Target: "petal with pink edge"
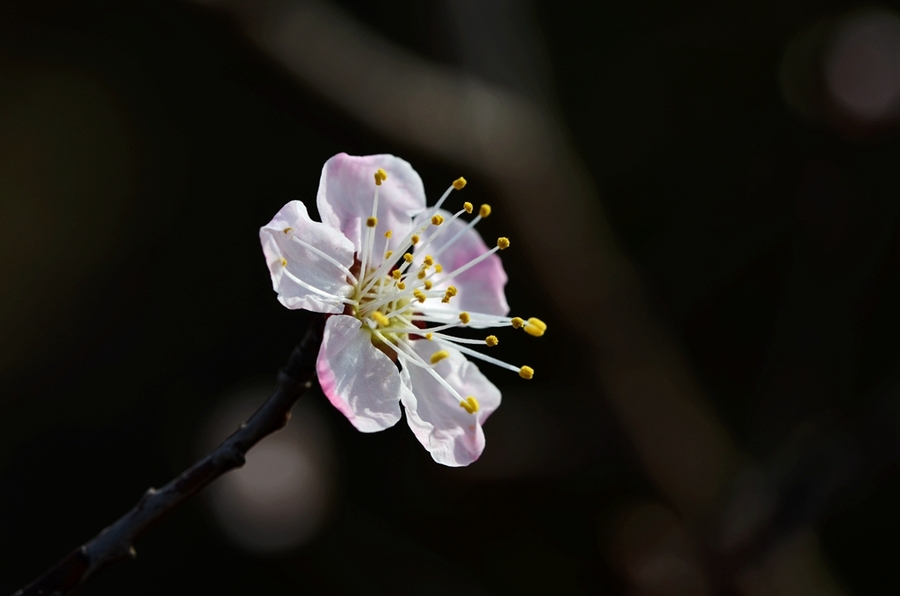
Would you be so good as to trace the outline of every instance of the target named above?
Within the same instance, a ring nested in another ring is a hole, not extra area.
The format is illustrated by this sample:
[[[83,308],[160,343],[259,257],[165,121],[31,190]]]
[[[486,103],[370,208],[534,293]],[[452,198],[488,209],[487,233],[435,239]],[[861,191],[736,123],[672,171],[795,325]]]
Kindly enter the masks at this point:
[[[353,264],[353,245],[339,231],[322,223],[312,221],[304,204],[296,200],[288,203],[276,214],[272,221],[260,228],[260,238],[265,258],[271,275],[273,288],[278,294],[278,299],[285,307],[327,313],[340,313],[345,308],[342,300],[352,292],[345,270]]]
[[[327,319],[317,362],[317,373],[322,390],[334,406],[345,415],[356,428],[363,432],[377,432],[392,426],[400,419],[400,401],[410,390],[401,383],[399,371],[393,361],[371,344],[371,335],[361,328],[361,322],[352,316],[335,315]]]
[[[442,377],[463,397],[474,396],[479,402],[479,410],[471,414],[461,407],[458,400],[426,370],[417,366],[409,366],[404,375],[412,389],[411,393],[403,398],[407,421],[415,436],[438,463],[454,467],[466,466],[479,458],[485,446],[485,439],[482,426],[493,411],[500,405],[501,399],[500,391],[480,372],[476,365],[469,361],[457,350],[426,340],[412,341],[413,350],[428,363],[433,353],[442,349],[448,351],[450,355],[432,367]]]
[[[505,296],[504,287],[508,279],[498,255],[494,254],[448,282],[446,276],[489,250],[479,234],[472,228],[464,231],[466,224],[460,219],[450,222],[451,214],[440,210],[446,222],[439,227],[429,226],[424,234],[423,241],[440,231],[431,243],[416,255],[418,262],[427,254],[434,255],[435,261],[441,264],[443,272],[432,277],[434,290],[445,290],[450,284],[457,288],[457,294],[447,305],[438,300],[429,300],[422,311],[454,322],[459,311],[504,316],[510,311]],[[470,327],[479,327],[474,320]]]
[[[408,162],[391,155],[351,156],[341,152],[329,159],[323,167],[317,197],[317,204],[323,222],[340,230],[352,242],[358,254],[361,248],[366,221],[372,214],[375,185],[374,174],[379,169],[385,170],[388,179],[380,186],[377,217],[375,253],[381,255],[385,249],[395,250],[399,242],[411,229],[413,217],[425,210],[425,194],[421,179]],[[384,238],[384,233],[389,230],[393,233],[390,239]]]

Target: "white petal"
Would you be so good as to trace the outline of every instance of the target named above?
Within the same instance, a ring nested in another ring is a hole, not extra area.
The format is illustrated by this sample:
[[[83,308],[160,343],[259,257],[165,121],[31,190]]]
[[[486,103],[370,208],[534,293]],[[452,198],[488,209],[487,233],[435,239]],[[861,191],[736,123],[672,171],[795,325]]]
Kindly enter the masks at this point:
[[[494,254],[453,279],[445,282],[445,276],[488,251],[488,247],[475,229],[466,230],[456,241],[452,241],[466,225],[460,218],[449,224],[452,215],[441,210],[446,222],[440,227],[449,226],[422,251],[416,254],[416,258],[420,263],[425,254],[439,253],[434,260],[442,265],[443,273],[433,277],[433,290],[445,290],[450,284],[457,288],[458,294],[446,305],[440,299],[428,300],[422,310],[430,316],[445,318],[449,322],[456,321],[458,311],[504,316],[510,311],[503,291],[508,279],[498,255]],[[432,226],[427,229],[425,238],[441,229]],[[452,240],[451,246],[444,248]],[[469,326],[477,327],[474,322]]]
[[[293,240],[295,236],[349,269],[353,262],[353,245],[340,231],[327,225],[311,220],[304,204],[299,201],[291,201],[282,208],[268,224],[260,228],[260,239],[272,280],[273,288],[278,294],[278,300],[287,307],[293,309],[307,309],[315,312],[332,313],[343,313],[344,305],[341,299],[349,295],[352,290],[345,273],[340,267],[309,248]],[[292,276],[304,283],[298,283]]]
[[[344,414],[357,429],[363,432],[376,432],[394,425],[401,416],[399,403],[410,390],[401,383],[399,370],[389,357],[372,345],[370,334],[362,329],[360,320],[350,316],[336,315],[328,318],[324,332],[322,345],[317,360],[317,373],[322,390],[336,408]]]
[[[372,214],[375,187],[374,174],[379,169],[384,169],[388,179],[380,186],[376,233],[376,253],[381,254],[385,246],[384,232],[392,230],[392,238],[387,240],[389,249],[394,250],[397,244],[411,229],[413,217],[425,210],[425,194],[421,179],[408,162],[390,155],[352,156],[342,153],[331,157],[323,167],[317,197],[317,203],[323,222],[341,230],[359,252],[361,248],[365,222]]]
[[[425,370],[416,366],[408,366],[408,377],[413,393],[402,398],[408,423],[417,438],[437,462],[449,466],[465,466],[478,459],[484,448],[485,440],[482,425],[493,411],[500,405],[501,397],[499,390],[470,362],[458,351],[450,347],[441,347],[437,343],[426,340],[412,341],[413,348],[427,363],[433,353],[441,349],[447,350],[451,355],[438,363],[433,367],[462,397],[473,396],[478,400],[480,407],[478,412],[470,414],[459,405],[459,400],[455,397]]]

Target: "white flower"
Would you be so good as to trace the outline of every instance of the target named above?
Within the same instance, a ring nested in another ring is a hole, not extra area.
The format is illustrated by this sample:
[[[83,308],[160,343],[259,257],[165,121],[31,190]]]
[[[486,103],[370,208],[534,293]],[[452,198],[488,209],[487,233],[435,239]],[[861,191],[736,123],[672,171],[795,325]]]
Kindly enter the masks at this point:
[[[511,326],[540,337],[547,327],[539,319],[510,318],[503,289],[507,278],[496,252],[510,245],[504,237],[490,251],[472,227],[491,211],[485,204],[467,225],[460,217],[475,211],[470,203],[454,215],[439,208],[451,193],[466,186],[462,177],[452,184],[433,208],[426,209],[422,180],[406,161],[389,155],[355,157],[340,153],[327,161],[323,168],[316,202],[323,222],[312,222],[302,201],[291,201],[259,233],[278,300],[287,307],[329,314],[317,363],[319,382],[328,399],[362,432],[376,432],[397,423],[402,402],[410,429],[437,462],[450,466],[464,466],[479,458],[485,444],[482,425],[501,402],[500,392],[465,355],[480,359],[531,378],[533,369],[511,365],[473,350],[472,344],[493,347],[499,342],[494,334],[480,340],[452,337],[446,331],[463,326],[480,329]]]

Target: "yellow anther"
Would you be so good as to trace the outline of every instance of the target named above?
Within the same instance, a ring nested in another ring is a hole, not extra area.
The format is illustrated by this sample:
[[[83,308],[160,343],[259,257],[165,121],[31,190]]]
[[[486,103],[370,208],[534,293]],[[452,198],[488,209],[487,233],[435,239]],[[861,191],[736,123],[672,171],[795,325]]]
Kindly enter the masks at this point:
[[[396,280],[400,279],[402,275],[402,272],[398,269],[396,269],[391,272],[392,277]]]
[[[466,410],[468,414],[473,414],[479,411],[480,406],[478,401],[473,396],[469,396],[460,402],[460,407]]]
[[[411,263],[413,260],[413,255],[410,253],[405,253],[403,256],[404,260],[408,263]]]
[[[425,280],[424,282],[424,286],[426,290],[430,290],[431,289],[433,285],[431,281],[429,280]]]
[[[389,258],[393,255],[393,251],[389,250],[385,253],[385,258]]]
[[[433,257],[429,255],[426,255],[423,262],[426,267],[431,267],[434,263]]]
[[[529,318],[524,328],[525,332],[532,336],[537,337],[541,337],[545,333],[547,326],[544,322],[539,319],[535,318]]]
[[[378,221],[377,217],[372,216],[372,217],[367,218],[367,219],[366,223],[367,227],[373,228],[377,226]]]
[[[404,290],[406,287],[405,283],[401,282],[398,282],[397,284],[397,288],[400,290]]]
[[[414,245],[418,244],[419,240],[420,242],[420,237],[417,235],[413,235],[411,238],[411,243]]]
[[[479,213],[480,217],[484,218],[488,217],[491,213],[491,209],[490,205],[486,204],[482,204],[480,208]]]
[[[425,269],[423,269],[419,271],[417,275],[417,278],[421,280],[425,278],[427,274],[427,270]]]
[[[431,219],[431,221],[433,225],[438,226],[442,224],[444,220],[443,216],[436,214]]]
[[[376,310],[370,317],[377,322],[381,327],[386,327],[390,325],[390,321],[387,316],[382,313]]]
[[[387,238],[391,238],[392,236],[392,231],[390,230],[388,230],[384,233],[384,237]]]
[[[464,177],[460,177],[452,183],[453,187],[457,190],[460,190],[466,186],[467,182]]]
[[[441,350],[434,353],[430,358],[431,364],[435,364],[449,357],[450,353],[445,350]]]
[[[468,324],[471,319],[470,314],[464,311],[459,314],[459,320],[464,324]]]
[[[433,336],[433,334],[431,333],[426,333],[424,337],[428,340],[432,340]]]
[[[466,212],[467,213],[471,214],[473,210],[473,204],[469,202],[465,202],[463,205],[463,208]]]
[[[490,335],[486,337],[485,342],[489,347],[494,347],[498,345],[499,341],[497,337],[493,335]]]
[[[286,259],[283,256],[281,259],[281,265],[284,267],[286,267],[287,263]]]
[[[292,230],[292,227],[288,227],[283,230],[283,231],[285,234],[289,234]]]
[[[420,291],[422,290],[416,289],[413,293],[414,297],[421,303],[423,303],[426,299],[426,298],[425,294]]]
[[[520,377],[524,379],[532,379],[534,374],[534,370],[528,366],[521,366],[519,373]]]
[[[511,324],[513,328],[518,329],[524,326],[525,322],[522,318],[516,317],[515,317],[511,319]]]
[[[449,303],[451,298],[457,295],[457,289],[453,286],[449,286],[446,290],[443,298],[442,299],[442,303]]]
[[[497,245],[500,250],[506,249],[510,246],[510,242],[508,238],[504,237],[500,237],[497,241]]]
[[[382,169],[378,169],[374,175],[375,184],[379,186],[387,179],[387,173]]]
[[[443,269],[441,264],[436,264],[434,265],[436,273],[441,273]]]

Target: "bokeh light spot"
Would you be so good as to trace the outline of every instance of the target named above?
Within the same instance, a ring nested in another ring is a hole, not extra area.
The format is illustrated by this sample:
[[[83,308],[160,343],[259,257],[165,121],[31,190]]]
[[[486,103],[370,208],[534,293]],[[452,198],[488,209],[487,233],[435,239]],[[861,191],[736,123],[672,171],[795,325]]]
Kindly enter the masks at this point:
[[[225,475],[210,487],[207,501],[212,515],[225,534],[240,547],[260,553],[278,553],[301,546],[315,536],[327,517],[334,490],[333,474],[334,462],[331,437],[325,422],[314,408],[301,402],[295,405],[292,417],[287,427],[266,438],[248,452],[244,466]],[[201,451],[208,452],[246,420],[267,397],[267,390],[261,388],[242,393],[212,413],[201,441]]]
[[[856,118],[869,121],[878,120],[893,114],[900,98],[900,19],[893,13],[882,10],[871,10],[848,19],[836,30],[825,58],[824,69],[827,87],[834,100]]]

